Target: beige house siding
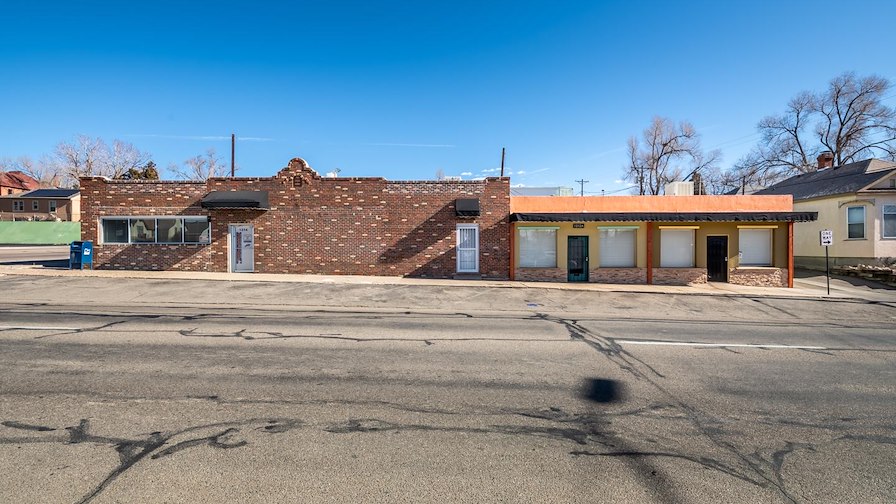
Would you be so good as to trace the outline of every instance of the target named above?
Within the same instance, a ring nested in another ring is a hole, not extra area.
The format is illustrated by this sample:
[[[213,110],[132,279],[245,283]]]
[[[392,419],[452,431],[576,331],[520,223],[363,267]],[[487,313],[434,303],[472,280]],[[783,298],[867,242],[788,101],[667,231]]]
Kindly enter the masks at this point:
[[[896,257],[896,239],[886,239],[882,238],[883,218],[883,205],[896,205],[896,193],[871,193],[865,192],[828,198],[794,202],[794,211],[818,212],[818,220],[813,222],[795,223],[794,249],[795,263],[797,267],[819,268],[824,266],[825,248],[820,245],[819,236],[821,230],[828,229],[833,230],[834,242],[828,249],[832,265],[865,263],[874,264],[882,257]],[[861,205],[865,210],[865,239],[848,239],[847,216],[847,208]]]

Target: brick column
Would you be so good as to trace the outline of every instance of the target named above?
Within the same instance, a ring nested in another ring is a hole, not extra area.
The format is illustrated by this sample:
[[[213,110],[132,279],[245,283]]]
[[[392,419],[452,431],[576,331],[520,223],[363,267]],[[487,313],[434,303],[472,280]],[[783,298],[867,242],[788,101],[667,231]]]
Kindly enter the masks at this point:
[[[646,261],[646,281],[648,285],[653,284],[653,258],[652,260],[653,253],[653,222],[646,222],[646,234],[647,232],[646,243],[647,252]]]
[[[788,288],[793,288],[794,276],[794,248],[793,244],[794,238],[794,222],[788,222],[788,232],[787,255],[787,260],[788,278],[787,280]]]
[[[515,222],[510,222],[509,229],[509,278],[511,281],[515,280]]]

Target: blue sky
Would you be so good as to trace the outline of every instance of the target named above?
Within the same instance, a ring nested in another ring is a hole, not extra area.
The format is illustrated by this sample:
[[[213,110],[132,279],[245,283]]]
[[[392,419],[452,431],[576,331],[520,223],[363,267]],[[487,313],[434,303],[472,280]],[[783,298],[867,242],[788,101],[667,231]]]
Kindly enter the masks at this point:
[[[236,132],[240,176],[270,176],[297,155],[323,174],[339,167],[342,176],[381,176],[392,179],[432,179],[437,171],[469,178],[495,173],[504,146],[513,184],[577,186],[575,179],[590,179],[586,192],[618,191],[626,139],[644,129],[655,114],[692,122],[702,134],[705,148],[721,148],[727,167],[756,143],[755,124],[765,115],[782,111],[788,99],[801,90],[821,90],[829,79],[846,70],[896,79],[893,36],[896,2],[763,1],[445,2],[127,2],[45,2],[5,0],[0,17],[0,157],[38,156],[50,152],[55,144],[79,133],[131,142],[164,167],[213,148],[229,161],[229,134]]]

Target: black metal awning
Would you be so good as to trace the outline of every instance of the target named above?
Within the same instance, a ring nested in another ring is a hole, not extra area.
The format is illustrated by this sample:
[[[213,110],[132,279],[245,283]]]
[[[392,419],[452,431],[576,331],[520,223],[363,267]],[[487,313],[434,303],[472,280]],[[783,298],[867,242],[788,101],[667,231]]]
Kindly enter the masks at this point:
[[[472,199],[456,199],[455,206],[456,216],[463,217],[475,217],[480,216],[480,202],[478,198],[474,198]]]
[[[717,213],[669,212],[628,212],[626,213],[513,213],[510,217],[510,222],[631,222],[635,221],[648,222],[808,222],[817,220],[817,212],[721,212]]]
[[[200,204],[201,208],[216,209],[268,210],[269,206],[268,191],[212,191],[202,199]]]

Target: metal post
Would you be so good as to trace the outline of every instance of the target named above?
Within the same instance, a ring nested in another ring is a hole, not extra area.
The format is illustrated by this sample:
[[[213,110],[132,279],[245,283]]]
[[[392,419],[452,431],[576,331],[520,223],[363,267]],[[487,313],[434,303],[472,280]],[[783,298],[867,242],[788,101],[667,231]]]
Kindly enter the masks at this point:
[[[829,259],[829,255],[828,251],[829,247],[825,245],[826,259],[826,266],[827,288],[827,295],[830,295],[830,278]]]

